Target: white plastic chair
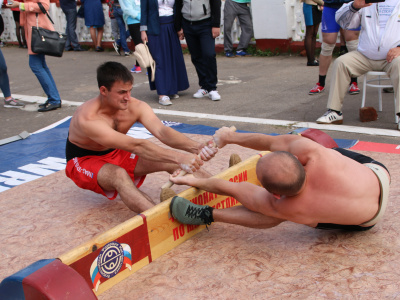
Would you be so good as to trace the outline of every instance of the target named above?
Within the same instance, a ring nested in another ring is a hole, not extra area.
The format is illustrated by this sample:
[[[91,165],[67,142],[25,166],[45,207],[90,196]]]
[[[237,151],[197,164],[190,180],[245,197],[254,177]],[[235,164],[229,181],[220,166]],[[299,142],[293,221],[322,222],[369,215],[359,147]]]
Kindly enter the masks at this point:
[[[378,88],[379,100],[379,111],[382,111],[382,89],[385,88],[393,88],[393,84],[392,83],[386,72],[380,71],[370,71],[365,74],[364,75],[363,83],[362,102],[361,107],[365,107],[366,89],[367,86],[371,87]],[[399,118],[396,114],[395,117],[395,123],[398,123],[399,119]],[[371,79],[367,79],[367,76],[375,76],[375,77]],[[394,106],[396,103],[395,94],[394,96]],[[396,106],[395,109],[396,111]]]

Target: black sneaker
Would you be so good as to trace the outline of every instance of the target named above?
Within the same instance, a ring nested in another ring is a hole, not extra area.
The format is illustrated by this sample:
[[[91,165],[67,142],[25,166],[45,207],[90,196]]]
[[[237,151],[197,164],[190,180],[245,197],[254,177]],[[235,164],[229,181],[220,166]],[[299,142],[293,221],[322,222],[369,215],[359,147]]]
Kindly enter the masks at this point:
[[[45,106],[38,109],[38,112],[45,112],[58,109],[59,108],[61,108],[61,102],[59,103],[47,103]]]
[[[311,62],[307,62],[307,66],[319,66],[319,61],[317,60],[315,60]]]
[[[46,102],[42,104],[39,104],[39,108],[43,108],[47,106],[49,104],[49,100],[46,100]]]
[[[181,223],[185,224],[198,225],[211,225],[212,222],[214,222],[212,214],[213,208],[209,206],[205,206],[197,205],[192,203],[186,199],[181,197],[176,196],[172,198],[170,206],[170,212],[173,217]]]

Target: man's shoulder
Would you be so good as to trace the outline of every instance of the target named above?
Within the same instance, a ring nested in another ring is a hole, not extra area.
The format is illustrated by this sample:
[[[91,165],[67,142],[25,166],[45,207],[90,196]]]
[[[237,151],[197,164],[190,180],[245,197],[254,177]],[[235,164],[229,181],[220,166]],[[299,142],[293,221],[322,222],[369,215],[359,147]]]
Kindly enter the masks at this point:
[[[85,121],[98,118],[98,114],[99,106],[95,98],[90,100],[89,100],[82,104],[75,112],[73,116],[73,119],[79,120],[79,122]]]
[[[131,97],[131,100],[129,105],[129,109],[135,111],[140,111],[138,112],[149,109],[152,110],[149,104],[146,103],[146,102],[133,97]]]
[[[310,159],[322,156],[324,156],[329,149],[310,139],[303,137],[299,137],[301,138],[294,139],[292,143],[291,144],[290,153],[298,157],[301,162],[307,161]]]
[[[81,105],[77,111],[77,113],[81,114],[85,114],[89,112],[95,111],[97,110],[96,106],[98,106],[96,101],[96,97],[85,102]]]

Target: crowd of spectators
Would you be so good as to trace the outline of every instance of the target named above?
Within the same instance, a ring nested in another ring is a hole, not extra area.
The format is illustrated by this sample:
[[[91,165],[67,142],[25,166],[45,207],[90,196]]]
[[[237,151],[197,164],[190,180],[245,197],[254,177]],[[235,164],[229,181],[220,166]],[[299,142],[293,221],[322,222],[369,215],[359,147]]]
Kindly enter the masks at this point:
[[[189,89],[189,82],[179,40],[185,40],[198,77],[199,90],[193,94],[194,98],[208,98],[215,102],[221,100],[221,96],[217,90],[218,77],[215,44],[215,39],[220,35],[221,11],[221,0],[204,0],[197,2],[186,0],[107,0],[109,17],[111,21],[113,46],[118,55],[131,56],[134,46],[145,42],[156,64],[155,80],[150,68],[147,71],[151,90],[157,91],[159,105],[173,105],[171,100],[179,98],[179,92]],[[385,71],[392,80],[396,101],[396,114],[400,117],[399,83],[400,27],[393,20],[400,11],[400,0],[388,0],[365,4],[365,0],[302,0],[306,28],[305,37],[305,46],[307,57],[307,66],[319,66],[319,79],[315,87],[309,91],[310,96],[324,92],[327,72],[332,60],[332,55],[339,33],[343,42],[340,59],[335,60],[327,111],[317,122],[325,124],[342,124],[343,118],[341,110],[344,96],[346,92],[352,95],[360,93],[356,78],[370,71]],[[38,111],[43,112],[61,108],[61,99],[54,80],[45,60],[45,55],[35,53],[30,49],[31,29],[38,21],[40,27],[54,30],[53,26],[41,11],[36,0],[15,1],[5,0],[3,6],[13,10],[17,39],[20,48],[28,48],[29,65],[49,99],[39,107]],[[59,0],[59,4],[65,16],[67,40],[64,51],[88,51],[88,45],[80,45],[76,32],[77,18],[82,17],[93,41],[92,49],[97,52],[105,51],[102,44],[105,21],[102,0]],[[250,0],[224,0],[224,46],[225,56],[229,58],[250,56],[247,48],[253,35],[253,31]],[[1,79],[0,83],[5,99],[5,107],[23,107],[22,103],[12,97],[8,83],[7,66],[4,57],[0,52]],[[237,48],[233,48],[232,36],[233,24],[237,18],[241,31]],[[317,60],[315,50],[318,31],[321,22],[322,40],[321,52]],[[137,60],[131,70],[132,74],[143,72]],[[50,0],[41,0],[47,11],[50,7]],[[371,18],[368,12],[379,11],[377,18]],[[0,13],[0,30],[4,31],[4,24]],[[359,44],[360,29],[363,42]],[[375,36],[375,40],[371,40],[370,36]],[[129,37],[133,43],[127,43]],[[400,131],[400,122],[396,125]],[[344,79],[349,81],[344,85]],[[360,58],[366,58],[365,62]]]

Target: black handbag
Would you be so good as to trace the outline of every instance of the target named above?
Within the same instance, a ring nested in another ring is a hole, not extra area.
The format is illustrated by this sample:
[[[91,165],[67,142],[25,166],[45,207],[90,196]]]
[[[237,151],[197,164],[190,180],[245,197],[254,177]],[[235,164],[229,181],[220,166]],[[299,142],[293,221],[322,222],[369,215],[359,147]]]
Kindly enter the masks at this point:
[[[43,54],[58,57],[62,57],[64,50],[66,42],[67,36],[64,34],[39,27],[38,24],[38,15],[36,12],[36,17],[37,27],[32,27],[31,48],[32,52],[39,54]],[[50,21],[54,24],[54,23],[40,2],[38,2],[39,7],[44,14],[46,14]]]

